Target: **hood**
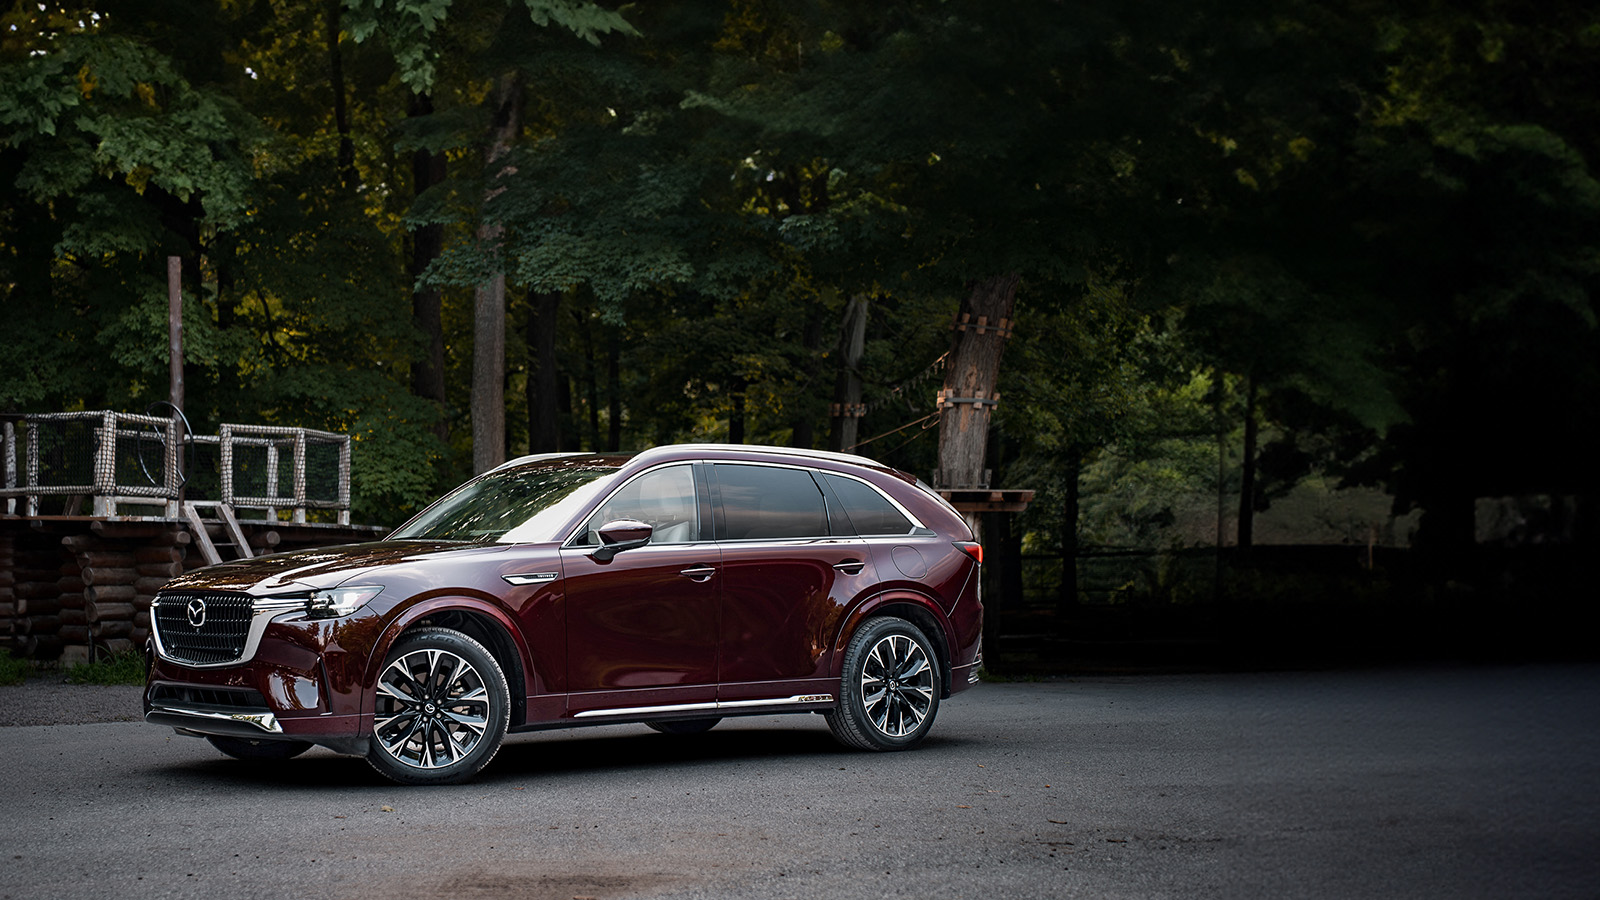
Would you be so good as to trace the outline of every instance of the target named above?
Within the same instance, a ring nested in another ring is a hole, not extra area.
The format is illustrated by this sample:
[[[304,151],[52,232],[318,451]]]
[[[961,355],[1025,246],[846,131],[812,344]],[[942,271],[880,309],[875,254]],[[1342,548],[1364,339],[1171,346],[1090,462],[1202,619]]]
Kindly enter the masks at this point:
[[[168,582],[162,589],[243,591],[254,594],[282,593],[299,589],[327,589],[387,567],[414,561],[421,558],[463,558],[501,553],[510,547],[506,544],[468,544],[446,541],[380,541],[374,542],[297,551],[222,563],[182,575]]]

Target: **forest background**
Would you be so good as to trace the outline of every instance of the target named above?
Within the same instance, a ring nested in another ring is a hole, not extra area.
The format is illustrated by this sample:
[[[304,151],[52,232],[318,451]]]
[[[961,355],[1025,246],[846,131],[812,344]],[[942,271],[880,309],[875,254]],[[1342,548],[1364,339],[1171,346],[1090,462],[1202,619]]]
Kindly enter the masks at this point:
[[[166,256],[184,258],[187,413],[198,432],[229,422],[309,426],[353,435],[355,521],[392,525],[475,471],[524,451],[633,449],[686,439],[852,449],[927,478],[935,468],[934,401],[956,307],[974,285],[1008,283],[1017,297],[988,456],[995,486],[1035,489],[1036,501],[1003,535],[1025,557],[1076,560],[1096,552],[1145,554],[1141,571],[1120,570],[1099,600],[1179,603],[1262,587],[1223,572],[1221,547],[1243,562],[1272,506],[1310,510],[1272,539],[1357,547],[1362,591],[1394,601],[1379,548],[1413,546],[1407,594],[1440,600],[1505,587],[1532,571],[1568,571],[1595,544],[1600,358],[1594,291],[1600,268],[1600,12],[1592,4],[1349,0],[1044,2],[691,0],[615,6],[563,0],[107,0],[89,5],[15,2],[0,20],[0,299],[5,316],[0,412],[143,408],[166,397]],[[1077,570],[1050,564],[1029,575],[1029,593],[1076,605]],[[1482,568],[1485,544],[1570,546],[1572,555]],[[1210,548],[1214,577],[1178,572],[1192,547]]]

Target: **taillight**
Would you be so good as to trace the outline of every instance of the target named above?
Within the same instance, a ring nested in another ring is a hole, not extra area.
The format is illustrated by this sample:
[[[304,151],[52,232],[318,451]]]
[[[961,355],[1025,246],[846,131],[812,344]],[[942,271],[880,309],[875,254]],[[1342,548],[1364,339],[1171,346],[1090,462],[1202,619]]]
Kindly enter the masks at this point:
[[[957,541],[953,544],[980,565],[983,561],[983,548],[981,543],[973,541]]]

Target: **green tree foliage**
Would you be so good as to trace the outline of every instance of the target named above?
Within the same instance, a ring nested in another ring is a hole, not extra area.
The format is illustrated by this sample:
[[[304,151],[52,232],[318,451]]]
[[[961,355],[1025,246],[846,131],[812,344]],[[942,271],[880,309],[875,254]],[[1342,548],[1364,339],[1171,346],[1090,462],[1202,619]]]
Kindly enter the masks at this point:
[[[1147,540],[1185,492],[1239,491],[1235,468],[1217,485],[1216,447],[1237,464],[1246,414],[1260,429],[1258,505],[1315,469],[1393,488],[1399,508],[1426,508],[1442,541],[1469,542],[1472,498],[1514,492],[1594,493],[1581,435],[1595,427],[1596,121],[1597,13],[1580,3],[1379,4],[1359,1],[1039,3],[700,0],[623,6],[579,0],[237,0],[205,8],[111,0],[95,5],[14,5],[0,24],[0,296],[15,325],[0,378],[0,409],[138,408],[165,395],[161,308],[165,256],[185,258],[191,418],[332,427],[356,434],[358,517],[394,521],[469,469],[474,287],[503,272],[507,282],[507,453],[550,444],[528,420],[544,421],[560,449],[630,447],[690,438],[826,445],[846,301],[869,297],[860,449],[924,475],[934,467],[926,419],[952,313],[971,282],[1015,272],[1022,279],[995,424],[998,480],[1043,492],[1026,523],[1038,547],[1092,540]],[[507,156],[485,166],[495,80],[510,73],[523,88]],[[444,396],[418,397],[410,373],[442,338]],[[413,320],[412,293],[439,291],[439,325]]]

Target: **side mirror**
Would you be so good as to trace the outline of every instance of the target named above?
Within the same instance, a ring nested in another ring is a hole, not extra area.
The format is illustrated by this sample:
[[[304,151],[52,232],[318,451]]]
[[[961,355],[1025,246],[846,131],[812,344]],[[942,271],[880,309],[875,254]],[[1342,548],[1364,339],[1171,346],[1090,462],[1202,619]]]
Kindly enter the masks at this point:
[[[648,544],[653,534],[653,526],[640,521],[629,519],[620,519],[605,524],[597,532],[602,545],[590,554],[591,558],[601,562],[608,562],[618,553]]]

